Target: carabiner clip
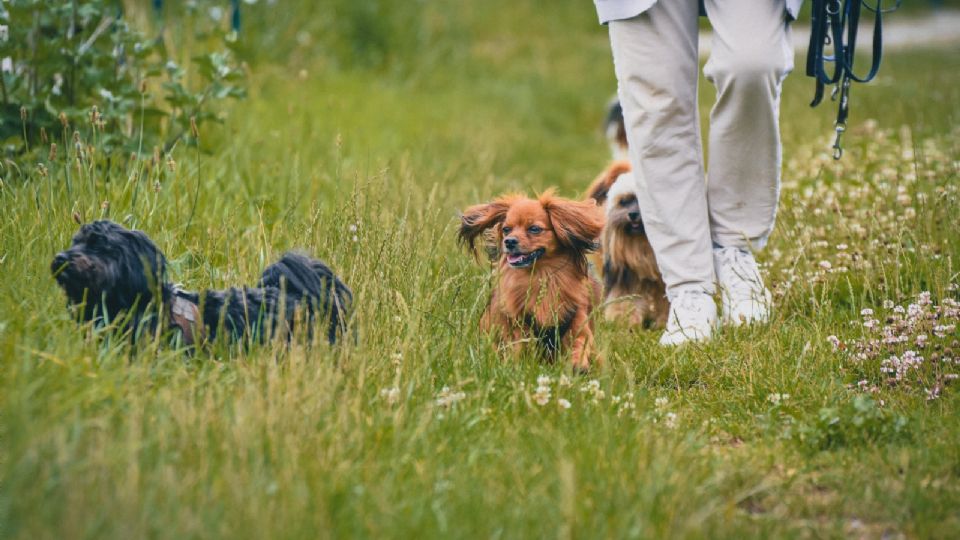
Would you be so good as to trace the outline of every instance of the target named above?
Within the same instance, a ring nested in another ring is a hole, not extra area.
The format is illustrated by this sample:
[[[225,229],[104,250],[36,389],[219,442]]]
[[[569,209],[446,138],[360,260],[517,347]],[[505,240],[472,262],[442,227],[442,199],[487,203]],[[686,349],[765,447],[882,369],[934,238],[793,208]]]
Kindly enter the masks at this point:
[[[843,154],[842,141],[843,132],[844,134],[846,127],[845,123],[837,123],[835,127],[836,135],[835,140],[833,146],[833,160],[840,160]]]

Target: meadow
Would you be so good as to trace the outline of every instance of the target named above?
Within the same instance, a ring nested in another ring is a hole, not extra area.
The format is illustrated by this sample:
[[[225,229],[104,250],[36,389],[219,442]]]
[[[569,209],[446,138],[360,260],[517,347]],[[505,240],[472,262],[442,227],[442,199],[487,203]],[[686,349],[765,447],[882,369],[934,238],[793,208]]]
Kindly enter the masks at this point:
[[[587,375],[573,375],[565,362],[547,365],[529,357],[502,359],[476,325],[489,293],[489,269],[456,246],[457,211],[505,191],[536,192],[555,185],[563,196],[579,196],[610,157],[600,126],[615,85],[607,38],[589,2],[565,3],[545,11],[532,2],[473,3],[452,14],[450,3],[370,13],[348,11],[323,19],[306,1],[293,9],[251,13],[248,22],[249,97],[231,106],[225,124],[200,130],[201,150],[180,147],[152,167],[140,160],[103,170],[83,164],[68,144],[50,168],[3,167],[0,193],[0,535],[11,538],[619,537],[956,538],[960,533],[960,233],[960,50],[955,46],[889,52],[877,82],[855,88],[844,159],[831,160],[832,108],[808,109],[813,84],[799,68],[787,79],[783,96],[784,180],[778,225],[760,260],[775,297],[775,316],[769,325],[722,331],[713,342],[668,350],[657,346],[657,334],[600,321],[596,340],[607,362]],[[287,249],[301,248],[329,262],[355,291],[357,343],[218,347],[190,357],[157,341],[132,346],[108,330],[76,325],[49,270],[51,256],[68,245],[78,219],[109,218],[149,233],[171,260],[173,279],[192,289],[252,283],[263,267]],[[713,88],[702,80],[703,114],[709,111]]]

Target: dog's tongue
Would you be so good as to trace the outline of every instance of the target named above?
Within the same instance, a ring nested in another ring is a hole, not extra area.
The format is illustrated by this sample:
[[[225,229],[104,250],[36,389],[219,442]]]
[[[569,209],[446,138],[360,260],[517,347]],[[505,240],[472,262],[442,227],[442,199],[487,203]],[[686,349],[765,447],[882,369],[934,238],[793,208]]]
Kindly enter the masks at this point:
[[[522,254],[509,254],[507,257],[508,263],[513,264],[522,261],[524,257]]]

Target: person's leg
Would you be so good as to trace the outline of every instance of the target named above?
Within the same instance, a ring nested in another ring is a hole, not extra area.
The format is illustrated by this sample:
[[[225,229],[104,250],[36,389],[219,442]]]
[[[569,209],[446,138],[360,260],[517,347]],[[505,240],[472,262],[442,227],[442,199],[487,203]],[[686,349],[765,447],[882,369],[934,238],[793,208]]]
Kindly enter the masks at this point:
[[[661,0],[640,16],[627,20],[610,22],[609,30],[639,204],[644,225],[663,277],[671,304],[665,331],[660,340],[661,345],[674,345],[697,339],[709,338],[716,320],[714,272],[697,103],[698,51],[698,0]]]
[[[714,32],[711,56],[704,69],[707,79],[717,87],[717,101],[710,114],[708,178],[708,202],[713,243],[717,246],[757,250],[764,246],[774,225],[779,195],[781,167],[781,149],[779,127],[779,109],[782,81],[792,69],[794,55],[790,38],[784,0],[705,0],[705,8]]]
[[[638,199],[645,228],[654,251],[671,301],[683,290],[692,290],[712,294],[715,290],[711,243],[697,104],[698,48],[698,0],[661,0],[638,17],[609,23],[610,38],[632,162],[637,183]]]
[[[764,246],[774,225],[779,195],[781,160],[779,125],[779,107],[782,82],[793,66],[793,54],[784,0],[706,0],[705,6],[714,30],[713,50],[703,73],[717,88],[717,100],[710,117],[708,180],[708,196],[716,273],[720,285],[724,323],[735,324],[768,321],[771,307],[771,295],[765,286],[752,252]]]

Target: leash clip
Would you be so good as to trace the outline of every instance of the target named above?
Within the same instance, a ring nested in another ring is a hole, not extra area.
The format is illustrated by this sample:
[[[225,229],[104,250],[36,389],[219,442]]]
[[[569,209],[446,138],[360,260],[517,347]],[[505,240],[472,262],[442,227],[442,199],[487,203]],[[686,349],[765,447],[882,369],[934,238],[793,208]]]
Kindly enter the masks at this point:
[[[843,154],[842,141],[842,137],[846,129],[846,124],[838,122],[835,127],[836,135],[834,143],[832,148],[834,149],[833,156],[833,160],[840,160]]]
[[[850,77],[844,75],[840,83],[834,89],[832,99],[836,99],[839,91],[839,100],[837,120],[835,124],[836,136],[833,148],[834,149],[833,156],[834,160],[840,160],[843,154],[842,143],[842,136],[846,129],[846,121],[848,113],[849,101],[849,94],[851,83]]]

